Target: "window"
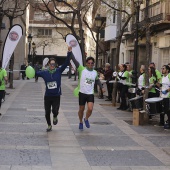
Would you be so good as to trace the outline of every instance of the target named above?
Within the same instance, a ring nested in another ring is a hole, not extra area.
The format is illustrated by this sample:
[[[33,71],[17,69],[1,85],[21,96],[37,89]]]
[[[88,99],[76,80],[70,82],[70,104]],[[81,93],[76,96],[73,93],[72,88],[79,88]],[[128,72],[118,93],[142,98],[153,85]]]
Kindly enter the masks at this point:
[[[170,62],[169,57],[169,48],[167,48],[163,49],[162,63],[164,64],[168,64]]]
[[[38,37],[52,37],[52,29],[48,29],[40,28],[42,29],[38,29]]]
[[[50,14],[46,12],[36,11],[34,13],[34,20],[39,21],[41,21],[44,20],[42,21],[46,20],[50,20],[51,18]]]

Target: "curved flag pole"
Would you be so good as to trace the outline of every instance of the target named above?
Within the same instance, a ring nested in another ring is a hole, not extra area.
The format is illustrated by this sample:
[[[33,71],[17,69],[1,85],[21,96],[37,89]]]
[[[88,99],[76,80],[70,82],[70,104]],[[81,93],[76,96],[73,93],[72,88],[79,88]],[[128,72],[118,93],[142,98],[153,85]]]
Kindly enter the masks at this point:
[[[18,24],[16,24],[12,26],[10,30],[9,30],[4,43],[2,54],[2,60],[3,58],[2,64],[2,68],[6,69],[7,65],[8,65],[9,61],[10,60],[13,53],[19,41],[23,34],[23,28]]]
[[[82,52],[79,44],[77,40],[72,34],[68,34],[65,39],[65,40],[67,44],[67,45],[72,47],[72,52],[75,58],[79,63],[81,65],[83,65],[82,54]],[[75,88],[73,92],[74,96],[78,97],[79,93],[79,87],[80,89],[79,84],[77,88]],[[73,68],[76,70],[76,66],[74,64],[72,60],[70,60],[70,62]]]

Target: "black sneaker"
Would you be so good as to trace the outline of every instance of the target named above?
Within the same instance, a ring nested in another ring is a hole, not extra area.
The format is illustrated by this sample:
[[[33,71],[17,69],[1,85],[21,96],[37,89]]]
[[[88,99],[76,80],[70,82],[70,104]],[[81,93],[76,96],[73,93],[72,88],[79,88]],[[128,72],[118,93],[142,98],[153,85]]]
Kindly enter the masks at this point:
[[[58,122],[58,120],[57,116],[55,117],[53,117],[53,123],[55,126]]]
[[[118,107],[117,110],[122,110],[122,107]]]
[[[2,115],[0,112],[0,117]]]
[[[50,124],[46,130],[48,132],[52,131],[52,126]]]
[[[167,130],[165,129],[170,129],[170,124],[164,124],[164,129]]]

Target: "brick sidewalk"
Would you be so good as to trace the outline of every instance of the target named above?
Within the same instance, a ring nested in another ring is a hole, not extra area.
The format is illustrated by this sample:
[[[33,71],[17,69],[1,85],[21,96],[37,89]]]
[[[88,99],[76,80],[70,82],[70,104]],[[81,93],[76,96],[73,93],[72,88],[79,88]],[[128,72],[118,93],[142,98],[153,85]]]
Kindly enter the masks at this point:
[[[3,103],[1,111],[2,115],[0,122],[0,170],[81,170],[141,170],[166,170],[170,169],[170,131],[166,131],[161,127],[156,127],[151,124],[140,126],[135,126],[131,125],[132,121],[132,112],[117,111],[115,107],[110,106],[110,102],[101,99],[95,98],[95,104],[93,113],[90,119],[91,127],[90,129],[84,128],[83,132],[78,129],[78,123],[79,123],[77,114],[78,108],[78,99],[74,97],[72,93],[74,88],[77,83],[71,79],[67,79],[67,77],[62,77],[62,90],[61,105],[58,125],[53,126],[53,131],[48,134],[45,130],[47,125],[44,116],[43,97],[44,83],[40,78],[38,83],[35,83],[34,80],[18,80],[14,81],[14,85],[15,89],[7,89],[7,92],[11,94],[6,97],[6,101]]]

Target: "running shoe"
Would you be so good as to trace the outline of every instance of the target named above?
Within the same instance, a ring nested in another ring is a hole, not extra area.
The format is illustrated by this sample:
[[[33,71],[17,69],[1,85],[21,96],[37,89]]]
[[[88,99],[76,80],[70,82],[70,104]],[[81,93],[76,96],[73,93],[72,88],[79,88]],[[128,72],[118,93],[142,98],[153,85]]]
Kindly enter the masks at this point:
[[[57,116],[55,117],[53,117],[53,125],[56,125],[58,123],[58,119]]]
[[[83,130],[83,123],[79,123],[79,129],[82,130]]]
[[[50,124],[46,130],[48,132],[52,131],[52,126]]]
[[[88,119],[86,120],[84,117],[84,121],[87,128],[90,128],[90,125]]]

